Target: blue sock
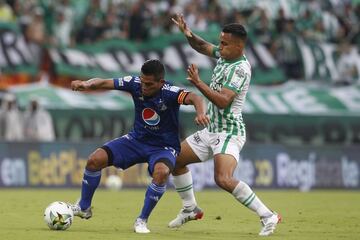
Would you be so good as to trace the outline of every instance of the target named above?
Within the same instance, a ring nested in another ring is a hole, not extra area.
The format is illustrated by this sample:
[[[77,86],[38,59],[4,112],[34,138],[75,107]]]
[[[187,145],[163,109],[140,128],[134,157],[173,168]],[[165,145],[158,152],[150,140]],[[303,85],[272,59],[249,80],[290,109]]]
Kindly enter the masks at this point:
[[[79,203],[80,206],[82,210],[84,210],[90,207],[91,203],[94,193],[98,186],[100,182],[101,176],[101,171],[95,171],[95,172],[85,169],[83,178],[82,182],[81,199]]]
[[[142,214],[138,217],[144,219],[148,219],[152,211],[166,190],[166,185],[158,185],[152,182],[149,185],[146,192],[144,201],[144,205],[142,209],[141,213]]]

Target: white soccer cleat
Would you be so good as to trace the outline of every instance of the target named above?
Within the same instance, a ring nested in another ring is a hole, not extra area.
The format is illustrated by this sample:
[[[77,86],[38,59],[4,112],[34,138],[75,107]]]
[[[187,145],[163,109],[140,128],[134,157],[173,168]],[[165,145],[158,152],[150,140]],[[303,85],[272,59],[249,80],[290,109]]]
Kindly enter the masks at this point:
[[[83,219],[88,219],[92,217],[92,213],[91,206],[85,210],[81,210],[81,208],[79,204],[79,200],[74,204],[72,204],[68,203],[68,204],[71,208],[73,212],[74,216],[77,216]]]
[[[261,217],[260,221],[262,225],[262,228],[259,234],[261,236],[268,236],[274,233],[277,224],[281,222],[281,216],[278,214],[274,212],[273,213],[271,216],[262,218]]]
[[[196,206],[193,210],[189,211],[191,210],[182,209],[175,219],[171,221],[168,225],[168,227],[172,228],[176,228],[181,226],[187,222],[193,220],[197,220],[202,218],[204,214],[204,213],[200,208]]]
[[[149,233],[150,233],[150,231],[147,227],[147,221],[145,219],[137,218],[134,224],[134,232],[142,234]]]

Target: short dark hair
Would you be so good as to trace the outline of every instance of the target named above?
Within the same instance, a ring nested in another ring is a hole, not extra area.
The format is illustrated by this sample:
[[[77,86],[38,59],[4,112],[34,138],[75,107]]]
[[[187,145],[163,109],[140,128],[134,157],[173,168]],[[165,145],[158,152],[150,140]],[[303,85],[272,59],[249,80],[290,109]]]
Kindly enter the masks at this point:
[[[155,77],[155,79],[159,81],[159,80],[164,78],[165,73],[165,69],[164,66],[159,60],[155,59],[151,59],[146,61],[145,62],[141,68],[141,72],[145,75],[149,76],[150,75]]]
[[[243,25],[236,23],[230,23],[232,24],[228,24],[223,27],[222,32],[227,33],[231,33],[233,35],[238,37],[244,41],[246,41],[247,37],[247,31],[245,29]]]

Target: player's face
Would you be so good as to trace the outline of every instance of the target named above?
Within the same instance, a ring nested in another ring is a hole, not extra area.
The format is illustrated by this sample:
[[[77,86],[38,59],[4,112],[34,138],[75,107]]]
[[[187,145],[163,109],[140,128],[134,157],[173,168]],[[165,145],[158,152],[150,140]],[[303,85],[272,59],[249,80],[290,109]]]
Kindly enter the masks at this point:
[[[226,60],[234,60],[242,56],[243,52],[243,43],[239,38],[235,37],[233,37],[231,33],[227,33],[221,32],[220,37],[220,42],[219,49],[221,57]]]
[[[155,78],[155,77],[151,75],[146,75],[142,74],[140,75],[141,83],[141,88],[143,96],[147,96],[150,97],[156,95],[157,93],[162,87],[164,83],[164,81],[162,78],[160,81],[156,79]]]

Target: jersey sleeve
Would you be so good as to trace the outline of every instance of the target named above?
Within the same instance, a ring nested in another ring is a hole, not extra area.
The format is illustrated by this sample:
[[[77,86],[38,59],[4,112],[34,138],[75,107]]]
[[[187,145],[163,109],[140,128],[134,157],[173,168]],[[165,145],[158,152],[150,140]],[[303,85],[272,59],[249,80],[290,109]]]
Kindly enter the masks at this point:
[[[186,89],[171,85],[170,87],[170,84],[168,88],[167,86],[167,95],[172,99],[171,101],[179,105],[183,105],[186,98],[189,93]]]
[[[246,82],[250,80],[250,73],[243,67],[245,66],[238,65],[229,70],[228,74],[227,72],[226,81],[223,87],[227,88],[237,93],[241,92]]]
[[[184,89],[182,89],[179,93],[177,100],[178,104],[181,105],[185,104],[184,102],[186,98],[189,93],[190,92]]]
[[[212,54],[214,58],[220,58],[220,55],[219,46],[214,46],[213,49]]]
[[[114,87],[116,90],[120,90],[129,92],[133,92],[132,91],[134,84],[134,82],[136,77],[130,76],[124,76],[126,77],[116,78],[113,79],[114,83]]]

